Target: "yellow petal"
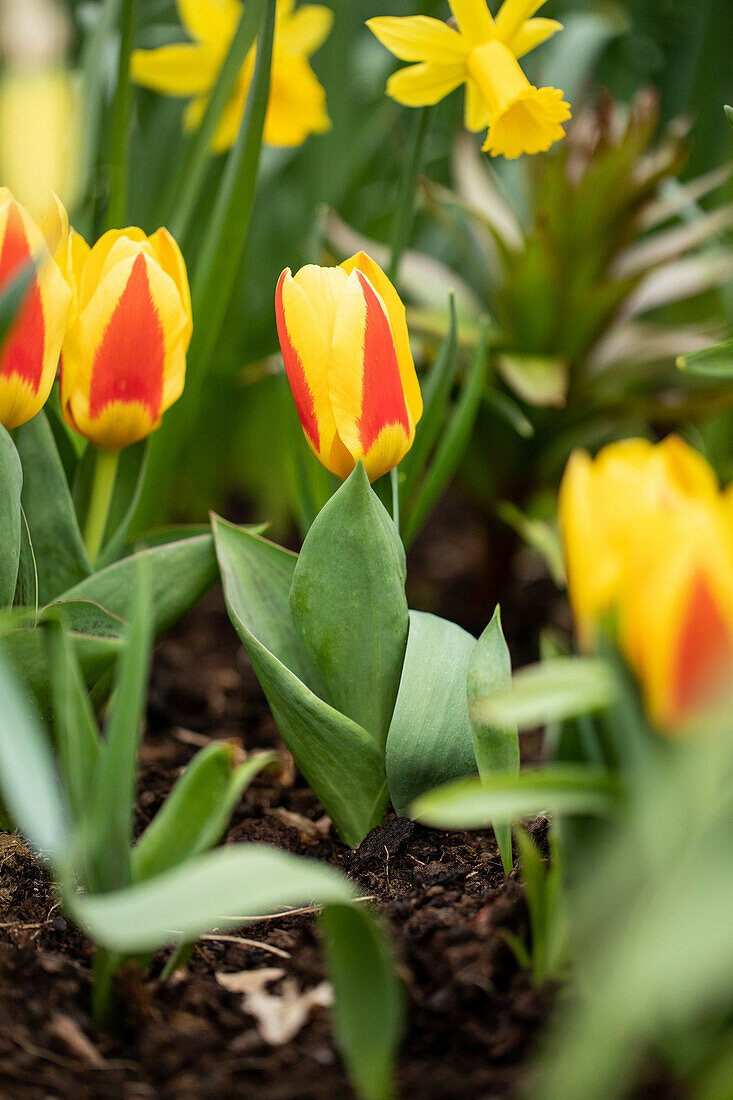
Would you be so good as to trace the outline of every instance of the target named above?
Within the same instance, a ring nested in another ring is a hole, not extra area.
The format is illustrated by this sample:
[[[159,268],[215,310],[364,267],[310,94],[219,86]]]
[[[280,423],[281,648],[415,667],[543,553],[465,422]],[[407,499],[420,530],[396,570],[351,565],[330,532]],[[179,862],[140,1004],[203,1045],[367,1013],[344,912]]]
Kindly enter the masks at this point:
[[[490,109],[474,79],[469,77],[466,82],[464,116],[464,123],[467,129],[473,132],[477,132],[486,128],[490,117]]]
[[[362,250],[339,265],[349,275],[355,268],[366,275],[386,307],[397,353],[401,379],[408,409],[413,426],[420,420],[423,409],[423,402],[410,345],[405,307],[395,287],[378,264]]]
[[[184,312],[188,320],[182,339],[184,345],[183,352],[187,350],[192,332],[192,310],[190,289],[185,262],[177,242],[166,229],[161,227],[149,239],[155,256],[164,272],[172,278],[179,292]]]
[[[305,57],[280,54],[274,59],[271,74],[270,92],[264,130],[264,140],[267,145],[290,147],[302,144],[310,134],[327,132],[331,125],[326,109],[325,92]]]
[[[497,114],[491,117],[487,138],[483,149],[493,155],[502,155],[511,160],[525,154],[530,155],[546,151],[554,143],[564,137],[563,124],[571,118],[570,105],[563,100],[563,91],[549,87],[538,89],[531,87],[521,93]]]
[[[497,36],[508,45],[510,39],[514,36],[524,23],[532,17],[539,8],[543,6],[546,0],[504,0],[495,20]]]
[[[189,44],[174,44],[148,50],[135,50],[131,57],[131,77],[136,83],[163,94],[177,96],[197,95],[209,91],[215,82],[220,65],[220,57],[211,49],[205,46]]]
[[[556,20],[543,18],[529,19],[512,37],[507,43],[517,58],[521,58],[551,37],[563,28],[562,24]]]
[[[466,72],[463,64],[447,65],[440,65],[432,63],[420,63],[406,67],[391,75],[387,83],[387,93],[398,102],[407,106],[425,106],[435,104],[449,94],[465,80]]]
[[[425,16],[413,16],[411,17],[379,17],[368,20],[367,25],[380,42],[398,58],[407,61],[431,61],[448,64],[461,61],[469,48],[468,44],[460,34],[439,20]]]
[[[177,6],[181,20],[187,32],[192,38],[218,48],[221,52],[225,52],[233,36],[242,11],[242,5],[236,0],[177,0]]]
[[[468,38],[471,44],[479,44],[496,36],[494,21],[485,0],[449,0],[451,8],[462,34]]]
[[[139,246],[147,244],[147,238],[140,228],[131,228],[123,230],[109,230],[97,241],[86,257],[79,281],[79,310],[85,309],[91,298],[96,292],[103,278],[114,264],[125,258],[134,257],[137,253]]]
[[[282,25],[278,27],[276,49],[288,53],[309,56],[318,50],[330,33],[333,23],[333,11],[321,5],[304,5],[291,16],[282,21]]]

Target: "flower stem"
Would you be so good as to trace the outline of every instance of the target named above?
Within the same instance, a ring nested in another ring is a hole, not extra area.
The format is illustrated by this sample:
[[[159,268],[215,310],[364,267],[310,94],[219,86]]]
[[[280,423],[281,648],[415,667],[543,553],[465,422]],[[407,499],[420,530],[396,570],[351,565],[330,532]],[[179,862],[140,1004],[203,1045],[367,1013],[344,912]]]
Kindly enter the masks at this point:
[[[393,467],[390,472],[390,476],[392,496],[392,506],[393,520],[398,532],[400,531],[400,511],[399,488],[399,472],[398,467]]]
[[[112,121],[109,170],[110,192],[106,223],[108,229],[123,227],[127,209],[127,177],[131,96],[130,59],[134,35],[137,0],[123,0],[121,20],[117,88]]]
[[[409,242],[414,219],[414,203],[417,181],[422,162],[424,147],[431,111],[430,106],[421,109],[415,124],[407,167],[402,175],[392,227],[391,242],[391,257],[387,275],[393,283],[397,280],[402,256]]]
[[[91,496],[85,529],[84,541],[90,563],[94,565],[101,549],[113,494],[120,455],[118,451],[97,450],[94,475]]]

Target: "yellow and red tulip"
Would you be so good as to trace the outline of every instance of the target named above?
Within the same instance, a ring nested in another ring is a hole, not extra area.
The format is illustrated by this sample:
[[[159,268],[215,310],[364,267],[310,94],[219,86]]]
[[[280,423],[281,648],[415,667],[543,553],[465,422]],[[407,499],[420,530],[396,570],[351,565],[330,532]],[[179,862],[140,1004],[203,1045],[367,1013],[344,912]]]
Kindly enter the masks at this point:
[[[607,446],[594,461],[584,452],[576,452],[569,461],[560,491],[560,521],[567,565],[569,593],[582,646],[592,648],[601,622],[611,629],[641,683],[650,717],[661,729],[672,729],[733,680],[733,517],[727,497],[720,492],[715,475],[702,457],[673,435],[657,445],[638,438]]]
[[[0,188],[0,290],[33,261],[38,267],[0,354],[0,422],[7,429],[16,428],[33,417],[45,404],[55,379],[71,298],[71,292],[50,249],[63,256],[64,248],[60,240],[47,242],[41,229],[24,207],[17,203],[7,188]]]
[[[327,469],[345,479],[360,459],[371,481],[398,465],[413,443],[416,424],[422,414],[422,400],[409,342],[404,306],[391,282],[374,260],[361,252],[333,269],[308,265],[293,276],[288,268],[282,273],[276,289],[276,320],[285,366],[306,439],[314,454]]]
[[[71,234],[70,265],[75,297],[64,345],[61,378],[61,403],[66,422],[102,450],[117,451],[143,438],[159,426],[163,414],[180,396],[184,387],[186,354],[192,331],[191,300],[185,264],[177,244],[164,228],[148,237],[138,228],[108,231],[91,249],[78,234]]]

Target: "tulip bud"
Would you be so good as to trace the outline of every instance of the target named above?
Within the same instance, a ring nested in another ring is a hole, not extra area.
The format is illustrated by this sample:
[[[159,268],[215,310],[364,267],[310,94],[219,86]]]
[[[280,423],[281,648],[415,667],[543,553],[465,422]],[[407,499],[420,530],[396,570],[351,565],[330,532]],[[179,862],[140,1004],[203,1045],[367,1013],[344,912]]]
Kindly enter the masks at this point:
[[[288,268],[281,274],[276,293],[277,327],[286,370],[306,438],[313,453],[325,467],[345,480],[361,459],[372,482],[398,464],[412,445],[416,424],[422,414],[422,400],[410,348],[404,306],[391,282],[377,264],[362,252],[333,269],[307,265],[293,277]]]
[[[75,297],[64,346],[61,379],[61,403],[66,422],[102,450],[117,451],[142,439],[159,426],[163,414],[182,394],[185,375],[185,359],[192,332],[191,302],[185,264],[177,245],[166,229],[159,229],[149,238],[138,228],[108,231],[91,249],[78,234],[72,234],[69,260]]]
[[[33,417],[45,404],[54,381],[71,299],[71,292],[56,261],[51,255],[42,231],[25,208],[17,203],[7,188],[0,188],[0,290],[33,261],[36,265],[36,272],[30,283],[19,311],[0,352],[0,422],[7,429],[18,427]]]

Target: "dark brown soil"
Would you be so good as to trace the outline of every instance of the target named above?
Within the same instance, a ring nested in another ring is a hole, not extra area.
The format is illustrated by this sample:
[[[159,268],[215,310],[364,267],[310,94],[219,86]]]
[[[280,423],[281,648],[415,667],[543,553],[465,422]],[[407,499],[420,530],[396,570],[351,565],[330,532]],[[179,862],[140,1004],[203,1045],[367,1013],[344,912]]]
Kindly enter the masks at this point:
[[[124,1021],[117,1039],[98,1033],[88,1017],[92,947],[63,917],[44,872],[16,837],[0,834],[0,1097],[4,1100],[119,1098],[126,1100],[227,1100],[238,1097],[278,1100],[352,1096],[334,1044],[327,1009],[316,1007],[300,1032],[286,1045],[269,1046],[242,1005],[242,995],[223,988],[216,975],[276,966],[286,974],[267,988],[275,994],[290,979],[298,991],[313,989],[325,977],[312,914],[289,915],[251,925],[229,937],[208,937],[199,944],[187,970],[165,984],[129,968],[119,979]],[[537,990],[517,965],[502,936],[504,928],[526,936],[526,911],[515,876],[504,881],[492,832],[443,834],[393,817],[352,853],[335,838],[324,813],[283,750],[281,767],[255,780],[233,818],[226,842],[262,841],[339,866],[366,888],[392,929],[409,998],[409,1023],[399,1067],[400,1096],[424,1100],[511,1097],[552,1001],[552,989]],[[139,828],[148,821],[193,753],[212,738],[232,738],[245,750],[282,745],[255,678],[240,650],[216,593],[160,645],[156,657],[139,788]],[[159,955],[151,974],[159,974],[165,955]]]

